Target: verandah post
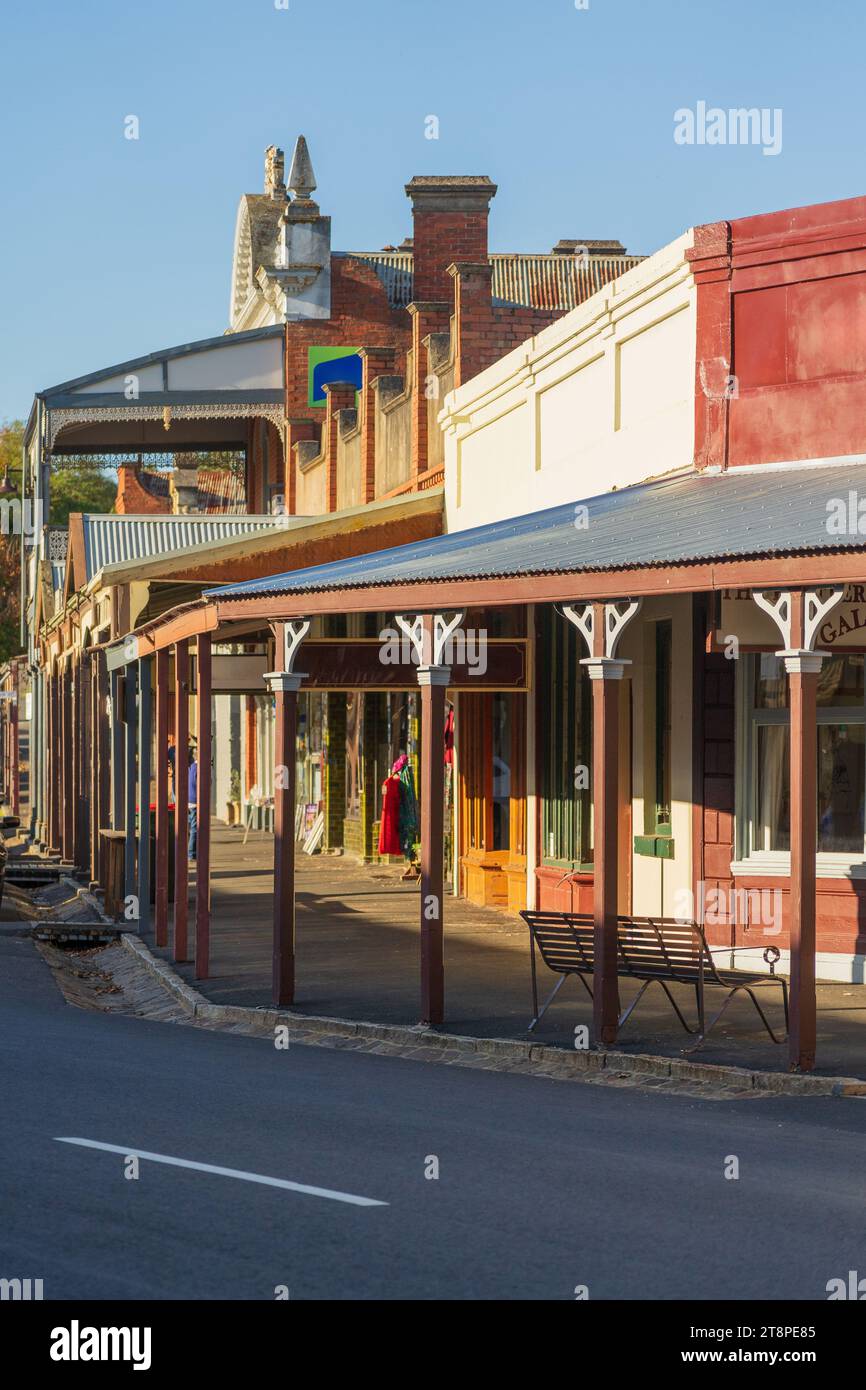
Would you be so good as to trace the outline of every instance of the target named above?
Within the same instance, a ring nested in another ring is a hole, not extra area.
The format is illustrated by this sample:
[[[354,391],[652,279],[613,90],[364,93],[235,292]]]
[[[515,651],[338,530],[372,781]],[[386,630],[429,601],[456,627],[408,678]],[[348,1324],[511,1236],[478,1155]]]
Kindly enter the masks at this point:
[[[816,959],[817,754],[817,683],[824,657],[822,653],[811,650],[817,625],[815,617],[819,604],[815,593],[792,591],[790,597],[789,649],[780,653],[788,676],[790,713],[789,783],[790,789],[790,988],[788,1049],[790,1069],[803,1072],[814,1070],[817,1032]],[[826,606],[832,607],[832,595]]]
[[[602,660],[589,667],[592,686],[593,729],[592,740],[592,778],[594,815],[593,892],[594,951],[593,1029],[596,1042],[606,1045],[616,1042],[620,1009],[617,966],[618,888],[618,729],[619,687],[622,671],[618,663],[608,664]]]
[[[444,895],[444,729],[446,688],[450,679],[450,668],[436,663],[418,666],[417,677],[421,695],[420,856],[421,873],[420,930],[421,960],[421,1022],[433,1025],[443,1024],[445,1015],[444,995],[445,987],[443,907]]]
[[[175,857],[173,955],[175,962],[188,961],[188,819],[189,687],[189,643],[186,639],[175,644]]]
[[[620,1010],[618,983],[618,826],[619,816],[618,789],[619,687],[629,661],[616,657],[617,646],[626,627],[640,611],[642,599],[598,601],[578,607],[565,605],[564,614],[584,639],[590,654],[580,662],[587,668],[592,684],[593,735],[592,744],[592,784],[594,839],[593,862],[594,981],[593,998],[593,1035],[596,1043],[605,1047],[616,1041]]]
[[[790,690],[790,841],[791,847],[790,910],[790,994],[789,1062],[792,1069],[809,1072],[814,1068],[816,1049],[816,862],[817,840],[817,682],[823,660],[820,653],[800,653],[785,658]]]
[[[753,600],[774,620],[785,646],[776,654],[784,663],[789,685],[790,730],[789,763],[790,845],[790,988],[788,1046],[790,1070],[810,1072],[815,1066],[817,1027],[816,971],[816,861],[818,840],[817,805],[817,686],[825,652],[813,650],[822,622],[845,594],[843,585],[836,585],[822,599],[818,590],[788,590],[769,598],[760,591],[753,591]]]
[[[209,633],[199,633],[197,640],[197,815],[196,891],[195,974],[197,979],[207,979],[209,971],[210,925],[210,819],[212,732],[211,707],[211,637]]]
[[[100,649],[95,656],[95,702],[94,715],[96,771],[96,802],[94,818],[94,856],[95,872],[93,876],[104,885],[106,881],[107,857],[107,846],[100,836],[100,830],[109,828],[111,808],[111,749],[112,727],[109,721],[109,711],[112,721],[114,716],[113,704],[109,698],[109,680],[105,649]]]
[[[150,925],[150,888],[151,884],[150,861],[150,793],[151,771],[152,707],[152,681],[151,658],[138,659],[138,889],[139,931],[148,930]]]
[[[418,614],[411,620],[396,614],[397,625],[410,640],[417,663],[417,679],[421,695],[420,841],[420,948],[421,1022],[431,1025],[443,1024],[445,1015],[444,924],[444,728],[445,696],[452,669],[442,661],[452,637],[465,616],[460,610],[449,621],[442,613]]]
[[[125,668],[124,685],[124,707],[125,730],[124,821],[125,838],[124,853],[124,896],[128,899],[135,893],[136,877],[136,730],[137,708],[136,686],[137,682],[137,664],[130,660]]]
[[[73,841],[74,793],[73,788],[73,759],[72,684],[73,680],[71,658],[67,658],[61,677],[61,747],[62,785],[60,809],[60,824],[61,858],[64,864],[73,864]]]
[[[278,670],[266,673],[265,678],[275,699],[274,851],[273,925],[272,948],[272,999],[275,1007],[294,1003],[296,926],[295,895],[295,830],[297,702],[303,674],[292,670],[299,648],[310,627],[308,619],[297,619],[289,622],[274,624]]]
[[[158,649],[156,656],[156,802],[155,899],[155,942],[160,948],[168,944],[168,865],[169,861],[168,802],[168,706],[169,648]]]
[[[272,673],[269,677],[270,688],[275,697],[275,751],[276,771],[274,797],[275,801],[272,995],[274,1005],[293,1004],[295,989],[295,888],[294,833],[296,786],[296,769],[295,746],[297,723],[297,697],[301,676],[284,673]]]

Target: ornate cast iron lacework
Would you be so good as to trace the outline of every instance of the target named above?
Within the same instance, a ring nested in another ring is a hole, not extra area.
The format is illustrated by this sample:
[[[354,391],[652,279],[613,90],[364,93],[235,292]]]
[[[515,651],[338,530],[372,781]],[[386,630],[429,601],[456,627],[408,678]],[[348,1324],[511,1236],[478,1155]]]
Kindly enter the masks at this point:
[[[140,421],[163,421],[165,408],[159,405],[127,404],[115,407],[53,408],[48,413],[48,450],[52,449],[63,429],[77,424]],[[281,428],[284,416],[281,404],[241,404],[171,405],[169,418],[178,420],[201,419],[265,418]]]

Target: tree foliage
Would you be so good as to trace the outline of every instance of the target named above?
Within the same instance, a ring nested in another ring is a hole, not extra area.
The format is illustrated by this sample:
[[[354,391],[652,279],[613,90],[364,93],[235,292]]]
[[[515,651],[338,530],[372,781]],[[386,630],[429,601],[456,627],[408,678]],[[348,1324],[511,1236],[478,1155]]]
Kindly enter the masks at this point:
[[[91,462],[83,460],[71,460],[62,467],[52,470],[50,486],[50,524],[67,525],[70,512],[112,513],[114,509],[117,490],[117,478],[96,470]]]
[[[67,526],[70,513],[87,511],[103,513],[113,511],[116,497],[116,477],[104,472],[96,460],[73,458],[52,469],[48,523]],[[19,651],[20,539],[18,535],[0,534],[0,665]],[[15,487],[15,495],[20,496],[22,447],[24,428],[22,420],[0,423],[0,477],[6,474]]]
[[[0,534],[0,665],[19,650],[20,538],[13,535]],[[23,434],[23,424],[20,420],[0,424],[0,476],[7,475],[15,485],[16,492],[20,492],[21,469],[21,450]]]

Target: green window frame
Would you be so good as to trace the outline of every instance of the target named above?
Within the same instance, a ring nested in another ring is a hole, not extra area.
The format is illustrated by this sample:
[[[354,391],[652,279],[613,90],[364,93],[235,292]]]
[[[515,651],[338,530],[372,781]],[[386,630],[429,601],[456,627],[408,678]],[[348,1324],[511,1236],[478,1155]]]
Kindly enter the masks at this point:
[[[652,764],[648,771],[652,781],[645,805],[644,834],[634,837],[634,852],[640,855],[668,859],[675,857],[672,831],[672,620],[655,622],[653,645],[650,649],[653,661],[652,684],[649,688],[653,691]]]
[[[539,685],[548,696],[547,708],[538,703],[542,805],[541,824],[541,864],[569,872],[592,869],[591,764],[590,760],[592,728],[590,679],[585,667],[580,664],[579,636],[572,625],[550,607],[540,613],[538,653],[543,680]],[[586,776],[579,778],[579,768],[586,769]]]

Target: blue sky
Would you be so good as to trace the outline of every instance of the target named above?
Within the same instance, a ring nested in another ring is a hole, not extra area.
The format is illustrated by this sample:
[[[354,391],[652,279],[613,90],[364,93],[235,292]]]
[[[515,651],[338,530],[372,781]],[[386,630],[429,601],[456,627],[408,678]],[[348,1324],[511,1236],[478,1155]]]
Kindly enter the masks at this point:
[[[572,0],[292,0],[286,10],[269,0],[43,0],[4,10],[0,28],[4,57],[0,101],[3,332],[0,338],[0,418],[26,415],[34,390],[160,347],[222,332],[226,326],[233,229],[239,195],[260,190],[264,147],[274,141],[289,153],[300,130],[309,141],[322,209],[332,216],[334,249],[375,249],[411,233],[410,208],[402,187],[414,173],[487,173],[500,185],[491,214],[491,250],[546,250],[560,238],[619,237],[632,251],[651,252],[692,224],[865,193],[866,106],[862,97],[866,8],[849,0],[727,0],[593,0],[581,11]],[[775,158],[752,146],[682,146],[673,140],[675,110],[707,105],[782,108],[784,142]],[[124,139],[124,117],[139,116],[140,140]],[[425,139],[425,116],[439,117],[439,140]]]

